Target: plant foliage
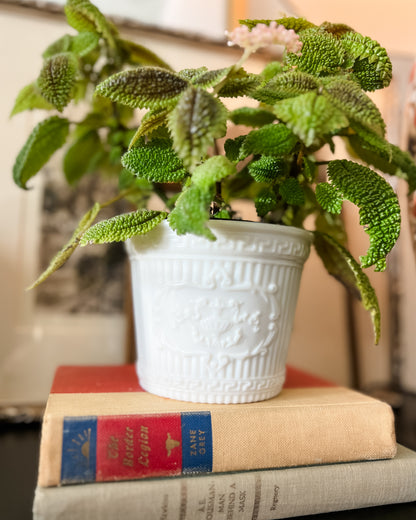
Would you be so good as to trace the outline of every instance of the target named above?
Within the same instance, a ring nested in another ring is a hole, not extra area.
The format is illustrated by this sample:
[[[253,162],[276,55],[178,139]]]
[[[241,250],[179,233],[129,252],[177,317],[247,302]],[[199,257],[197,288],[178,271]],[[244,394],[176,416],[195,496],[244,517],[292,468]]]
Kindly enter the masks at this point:
[[[84,175],[100,170],[119,178],[120,195],[136,203],[137,211],[92,225],[100,209],[111,202],[99,204],[84,217],[74,235],[41,277],[40,282],[63,263],[79,244],[98,243],[125,239],[150,230],[165,218],[178,234],[191,233],[216,240],[208,225],[211,218],[233,218],[233,200],[245,198],[253,203],[261,221],[303,227],[306,220],[314,226],[316,248],[328,271],[361,298],[373,321],[376,340],[379,336],[380,318],[376,296],[362,268],[385,269],[387,256],[396,242],[400,229],[400,210],[395,192],[379,172],[404,178],[411,192],[416,189],[416,166],[410,155],[388,141],[383,116],[366,92],[386,87],[392,79],[391,62],[384,48],[377,42],[345,25],[325,22],[318,26],[302,18],[287,17],[276,20],[242,20],[240,33],[231,33],[232,41],[244,48],[241,59],[229,67],[211,70],[204,66],[175,71],[160,57],[138,43],[123,39],[113,24],[88,0],[68,0],[65,9],[68,22],[77,34],[65,34],[46,49],[43,55],[44,62],[38,77],[18,93],[11,115],[34,109],[63,112],[82,99],[88,110],[77,124],[67,117],[53,114],[37,125],[19,153],[13,171],[15,182],[23,188],[59,148],[65,145],[64,172],[69,183],[76,183]],[[259,47],[262,33],[276,37],[278,24],[294,32],[287,33],[286,47],[281,60],[269,62],[259,74],[244,69],[245,59]],[[370,243],[367,252],[357,262],[345,247],[345,230],[342,223],[342,209],[345,199],[359,207],[361,224],[368,234]],[[317,163],[316,152],[334,153],[341,139],[351,154],[344,159],[326,158]],[[161,212],[146,208],[149,190],[158,195],[167,208]],[[227,98],[248,97],[250,102],[231,111],[227,109]],[[238,125],[232,138],[224,139],[224,155],[220,141],[232,125]],[[137,127],[135,108],[146,111]]]

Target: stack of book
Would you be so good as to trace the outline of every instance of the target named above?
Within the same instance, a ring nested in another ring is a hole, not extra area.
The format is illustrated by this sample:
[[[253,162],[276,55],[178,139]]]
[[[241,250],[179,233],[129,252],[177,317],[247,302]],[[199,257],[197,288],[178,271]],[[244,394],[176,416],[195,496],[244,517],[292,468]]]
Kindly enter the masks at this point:
[[[154,519],[269,520],[416,500],[416,453],[396,444],[393,412],[388,404],[350,389],[337,386],[288,366],[285,388],[276,398],[257,403],[234,405],[211,405],[190,403],[161,398],[146,392],[141,388],[133,365],[96,367],[64,366],[57,369],[44,416],[40,452],[38,484],[35,493],[34,520]]]

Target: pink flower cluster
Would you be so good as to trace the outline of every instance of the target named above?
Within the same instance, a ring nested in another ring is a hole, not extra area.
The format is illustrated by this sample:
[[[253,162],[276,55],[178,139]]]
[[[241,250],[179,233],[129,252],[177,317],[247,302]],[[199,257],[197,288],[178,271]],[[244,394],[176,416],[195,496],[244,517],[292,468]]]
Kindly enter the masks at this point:
[[[251,52],[255,52],[259,48],[273,44],[284,45],[289,52],[297,53],[299,55],[302,47],[302,43],[293,29],[288,30],[283,25],[279,25],[274,20],[268,25],[260,23],[253,27],[251,32],[247,26],[239,26],[231,32],[226,31],[226,34],[229,39],[228,46],[237,45]]]

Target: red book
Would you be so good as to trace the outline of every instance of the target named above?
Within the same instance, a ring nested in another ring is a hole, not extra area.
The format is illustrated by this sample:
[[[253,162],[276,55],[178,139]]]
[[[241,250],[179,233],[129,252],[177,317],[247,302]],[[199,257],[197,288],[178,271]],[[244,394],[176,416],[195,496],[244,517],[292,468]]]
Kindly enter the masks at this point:
[[[44,486],[202,473],[235,471],[361,460],[392,458],[396,451],[393,413],[388,405],[358,392],[336,385],[292,367],[288,367],[285,386],[279,396],[265,401],[243,404],[203,404],[178,401],[152,395],[141,388],[133,365],[116,366],[62,366],[57,369],[46,408],[42,432],[39,472],[39,485]]]

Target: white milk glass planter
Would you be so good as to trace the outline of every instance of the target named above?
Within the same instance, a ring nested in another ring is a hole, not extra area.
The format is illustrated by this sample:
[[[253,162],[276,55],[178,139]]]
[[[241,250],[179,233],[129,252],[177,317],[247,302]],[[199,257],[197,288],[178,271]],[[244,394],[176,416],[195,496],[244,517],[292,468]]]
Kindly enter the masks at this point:
[[[151,393],[180,400],[211,403],[240,403],[264,400],[277,395],[281,390],[285,377],[285,366],[303,265],[309,254],[313,234],[296,228],[259,223],[215,220],[208,224],[217,238],[215,242],[191,235],[178,236],[169,227],[166,221],[146,235],[134,237],[126,243],[132,267],[132,281],[137,353],[137,370],[142,387]]]

